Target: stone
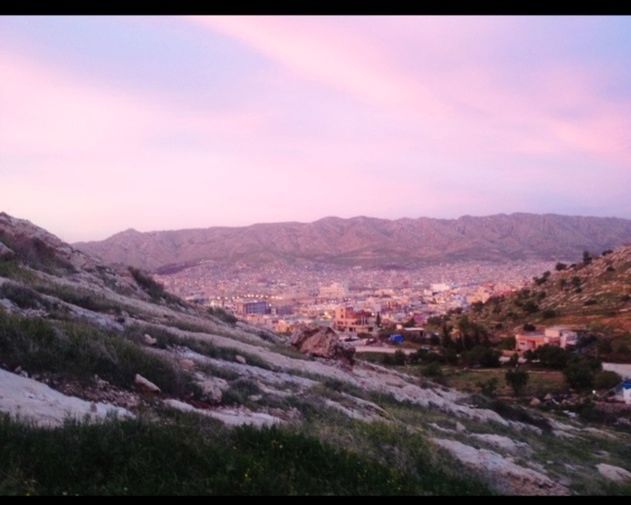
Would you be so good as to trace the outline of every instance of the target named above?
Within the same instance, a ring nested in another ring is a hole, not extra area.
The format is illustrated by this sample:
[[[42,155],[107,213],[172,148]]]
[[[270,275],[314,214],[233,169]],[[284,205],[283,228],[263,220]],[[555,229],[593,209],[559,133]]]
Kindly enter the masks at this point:
[[[532,398],[530,402],[530,406],[535,407],[539,407],[537,406],[541,405],[541,401],[537,398],[536,397]]]
[[[293,334],[290,341],[291,345],[295,347],[302,353],[329,359],[335,359],[349,365],[353,365],[353,358],[355,351],[353,346],[341,341],[336,331],[329,327],[315,326],[309,326],[298,330]]]
[[[139,374],[136,374],[134,382],[140,389],[148,393],[160,393],[161,391],[159,387],[145,378]]]
[[[617,482],[631,481],[631,472],[623,468],[616,466],[602,463],[597,465],[597,469],[601,475],[610,480]]]
[[[456,422],[456,431],[461,432],[465,432],[467,431],[465,426],[461,423],[460,422]]]
[[[184,358],[186,359],[181,359],[180,362],[181,367],[187,370],[191,370],[195,368],[195,363],[193,360]]]
[[[143,339],[146,344],[151,346],[155,346],[157,343],[157,339],[148,334],[144,334]]]
[[[247,360],[242,356],[240,355],[236,355],[235,357],[235,361],[241,364],[247,364]]]

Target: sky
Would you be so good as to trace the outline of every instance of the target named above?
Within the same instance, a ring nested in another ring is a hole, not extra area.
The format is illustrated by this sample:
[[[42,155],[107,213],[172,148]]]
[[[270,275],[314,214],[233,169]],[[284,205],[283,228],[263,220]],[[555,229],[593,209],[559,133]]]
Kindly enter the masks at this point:
[[[437,217],[522,212],[631,217],[631,17],[439,17],[435,16],[151,17],[0,17],[0,210],[32,221],[68,241],[97,240],[131,227],[143,231],[289,221],[313,221],[326,216]]]

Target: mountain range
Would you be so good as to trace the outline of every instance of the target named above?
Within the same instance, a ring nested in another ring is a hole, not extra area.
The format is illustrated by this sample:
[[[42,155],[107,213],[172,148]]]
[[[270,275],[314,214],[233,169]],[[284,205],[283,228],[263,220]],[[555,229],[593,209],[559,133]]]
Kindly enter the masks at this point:
[[[585,250],[597,253],[605,249],[631,243],[631,220],[611,217],[590,217],[543,214],[514,213],[480,217],[464,216],[456,219],[406,218],[391,220],[366,217],[343,218],[329,217],[310,223],[291,222],[256,224],[244,227],[216,227],[167,231],[141,232],[129,229],[102,241],[76,243],[74,247],[112,263],[122,263],[164,273],[181,269],[203,262],[230,264],[241,262],[252,265],[266,263],[293,264],[304,262],[349,266],[404,268],[465,260],[501,262],[515,260],[535,259],[550,260],[576,258]]]

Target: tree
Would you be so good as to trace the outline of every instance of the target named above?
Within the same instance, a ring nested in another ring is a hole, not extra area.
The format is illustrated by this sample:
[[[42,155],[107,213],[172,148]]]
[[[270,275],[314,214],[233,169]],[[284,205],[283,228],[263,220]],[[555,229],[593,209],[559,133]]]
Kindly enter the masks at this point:
[[[401,366],[405,365],[406,361],[406,356],[405,354],[402,350],[398,349],[400,350],[396,350],[393,356],[393,361],[394,365]]]
[[[583,263],[587,265],[587,264],[591,263],[592,259],[592,257],[589,251],[585,250],[583,253]]]
[[[506,382],[510,385],[514,392],[516,396],[519,396],[526,385],[528,383],[529,377],[528,373],[526,371],[518,369],[511,369],[506,372],[505,377]]]
[[[562,271],[566,269],[567,267],[567,265],[565,263],[559,262],[555,265],[555,269],[558,271]]]
[[[536,330],[536,328],[533,324],[527,323],[525,323],[522,328],[523,330],[528,332],[532,332]]]
[[[495,368],[500,366],[499,358],[501,353],[489,347],[479,345],[474,347],[470,350],[463,353],[463,361],[470,366],[476,365],[487,368]]]
[[[621,376],[616,373],[612,371],[601,371],[596,373],[594,377],[594,387],[598,390],[608,390],[618,385],[622,380]]]
[[[535,352],[536,357],[538,358],[543,366],[555,369],[563,369],[567,364],[569,357],[569,353],[565,350],[557,346],[547,344],[538,348]]]
[[[382,321],[380,313],[377,313],[376,320],[376,325],[377,327],[381,327],[381,323]]]
[[[578,360],[571,363],[563,370],[567,383],[573,388],[580,391],[583,390],[587,390],[592,388],[594,384],[594,372],[587,362],[582,360]]]
[[[509,366],[514,367],[518,366],[519,362],[519,357],[517,353],[513,353],[508,362]]]

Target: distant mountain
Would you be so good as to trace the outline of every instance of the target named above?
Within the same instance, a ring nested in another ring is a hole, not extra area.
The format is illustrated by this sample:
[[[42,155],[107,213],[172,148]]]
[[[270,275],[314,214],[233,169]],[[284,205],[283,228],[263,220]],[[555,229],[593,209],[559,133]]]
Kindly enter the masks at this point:
[[[578,257],[585,250],[597,252],[631,242],[631,220],[624,219],[516,213],[480,217],[464,216],[457,219],[407,218],[392,220],[363,217],[346,219],[330,217],[311,223],[294,222],[252,225],[245,227],[222,227],[141,233],[135,230],[127,230],[100,242],[85,242],[74,244],[77,248],[113,263],[122,263],[154,270],[180,268],[207,261],[230,264],[241,262],[253,265],[270,262],[285,263],[313,262],[340,265],[359,265],[367,267],[405,267],[463,260],[479,260],[498,261],[532,259],[554,260]]]

